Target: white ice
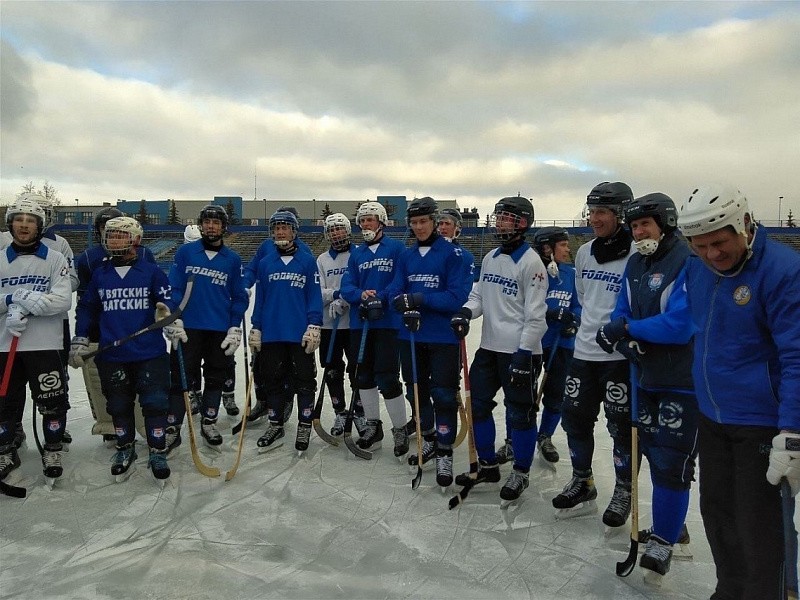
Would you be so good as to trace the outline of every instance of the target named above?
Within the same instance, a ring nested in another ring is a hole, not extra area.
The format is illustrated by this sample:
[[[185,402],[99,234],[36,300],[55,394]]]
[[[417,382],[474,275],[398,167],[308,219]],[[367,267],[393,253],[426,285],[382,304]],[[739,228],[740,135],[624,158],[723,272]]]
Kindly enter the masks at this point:
[[[110,473],[111,450],[89,432],[93,421],[80,372],[71,370],[69,425],[74,441],[64,460],[65,472],[53,491],[47,491],[30,428],[30,401],[25,421],[29,444],[21,450],[22,465],[7,481],[28,487],[28,499],[0,498],[0,598],[144,599],[379,598],[449,599],[500,598],[567,599],[709,598],[716,579],[694,491],[687,521],[694,554],[692,562],[674,562],[661,590],[645,585],[638,565],[627,579],[615,576],[615,563],[624,560],[630,548],[629,525],[607,540],[600,519],[614,484],[610,440],[601,417],[596,427],[595,468],[599,514],[566,521],[555,521],[551,501],[571,476],[565,436],[560,427],[553,440],[562,456],[555,475],[536,459],[523,503],[505,512],[499,508],[499,487],[491,491],[475,488],[462,507],[448,511],[448,501],[458,488],[443,496],[429,467],[418,490],[411,490],[412,473],[393,457],[387,415],[383,415],[388,438],[370,462],[353,457],[343,445],[333,448],[313,434],[309,451],[300,459],[294,450],[295,419],[288,425],[284,447],[259,456],[255,443],[266,425],[248,427],[242,461],[236,478],[226,484],[224,474],[234,461],[236,437],[228,429],[239,420],[222,416],[219,423],[225,439],[222,454],[199,446],[204,461],[220,468],[224,477],[209,480],[194,469],[184,426],[184,443],[169,459],[173,475],[160,491],[146,468],[146,446],[140,439],[138,468],[127,482],[115,484]],[[640,472],[640,527],[649,526],[651,484],[646,463]],[[238,350],[237,403],[244,405],[243,349]],[[468,469],[466,441],[455,452],[456,473]],[[479,345],[479,322],[474,324],[467,343],[470,358]],[[321,419],[328,429],[334,420],[328,400]],[[503,440],[502,406],[497,411],[498,446]],[[503,481],[511,467],[503,466]]]

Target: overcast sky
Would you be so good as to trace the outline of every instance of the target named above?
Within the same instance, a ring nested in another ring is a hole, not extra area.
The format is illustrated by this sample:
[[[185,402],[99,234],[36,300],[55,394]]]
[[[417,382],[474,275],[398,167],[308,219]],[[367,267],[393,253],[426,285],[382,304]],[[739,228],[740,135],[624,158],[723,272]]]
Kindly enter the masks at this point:
[[[726,180],[740,185],[760,220],[778,219],[778,197],[783,195],[782,216],[800,214],[800,2],[45,2],[4,0],[0,5],[2,41],[0,202],[10,203],[25,182],[54,184],[63,203],[145,199],[210,199],[215,195],[239,195],[246,199],[374,199],[376,195],[434,196],[485,212],[501,197],[519,193],[534,198],[537,219],[569,219],[579,213],[588,191],[600,181],[627,181],[637,196],[660,190],[680,202],[697,184]]]

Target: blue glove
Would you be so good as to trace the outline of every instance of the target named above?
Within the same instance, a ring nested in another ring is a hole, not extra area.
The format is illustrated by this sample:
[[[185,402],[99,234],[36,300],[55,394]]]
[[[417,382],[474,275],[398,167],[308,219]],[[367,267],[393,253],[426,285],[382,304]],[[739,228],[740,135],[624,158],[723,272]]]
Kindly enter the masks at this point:
[[[414,293],[396,295],[392,302],[393,307],[396,311],[401,312],[417,309],[423,305],[423,294],[418,292]]]
[[[513,387],[523,387],[530,386],[533,367],[532,355],[530,351],[519,349],[513,354],[509,368],[510,382]]]
[[[415,332],[419,331],[421,325],[420,312],[416,310],[410,310],[403,313],[403,322],[405,327],[411,332]]]
[[[470,321],[472,317],[472,312],[469,308],[462,307],[451,319],[450,325],[458,339],[464,339],[468,334],[470,326]]]
[[[625,328],[626,322],[625,317],[619,317],[600,327],[596,335],[596,341],[601,348],[606,352],[610,354],[614,352],[616,345],[622,340],[629,337]]]

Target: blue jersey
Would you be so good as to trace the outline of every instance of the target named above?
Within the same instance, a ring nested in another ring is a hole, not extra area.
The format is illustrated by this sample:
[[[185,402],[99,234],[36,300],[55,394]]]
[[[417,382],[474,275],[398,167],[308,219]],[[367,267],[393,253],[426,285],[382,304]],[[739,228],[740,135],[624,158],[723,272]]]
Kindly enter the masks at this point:
[[[458,344],[459,342],[450,326],[450,319],[467,301],[472,284],[472,280],[460,247],[449,242],[440,236],[429,246],[421,246],[417,244],[403,252],[398,259],[395,271],[395,277],[387,292],[390,302],[396,295],[404,293],[421,293],[423,297],[423,305],[418,309],[421,314],[421,327],[415,335],[415,341],[433,343]],[[398,337],[402,339],[409,339],[409,331],[404,327],[400,327]]]
[[[557,278],[548,274],[549,285],[546,300],[548,310],[562,308],[569,310],[578,318],[580,318],[582,308],[578,299],[575,286],[575,267],[569,264],[559,263],[558,267],[559,273]],[[559,339],[559,346],[567,349],[574,350],[575,344],[574,336],[563,336],[559,337],[563,324],[555,321],[549,326],[542,340],[542,348],[549,348]]]
[[[406,248],[402,242],[388,237],[384,234],[377,243],[370,244],[364,243],[354,248],[349,259],[347,272],[343,275],[340,292],[342,296],[351,306],[351,314],[350,325],[351,329],[361,329],[363,324],[359,314],[361,295],[364,290],[376,290],[376,297],[384,302],[385,311],[382,319],[370,322],[370,328],[399,328],[399,315],[390,309],[388,304],[391,299],[387,297],[386,290],[394,278],[394,273],[397,259]]]
[[[170,271],[169,280],[172,286],[175,304],[179,304],[183,297],[189,275],[195,275],[191,296],[183,312],[182,318],[185,328],[202,330],[227,332],[230,327],[239,327],[249,303],[249,297],[243,284],[241,260],[238,254],[223,244],[210,258],[201,239],[181,246],[177,251]]]
[[[76,311],[76,336],[88,337],[90,324],[99,321],[100,328],[99,345],[103,347],[153,324],[156,302],[162,302],[174,310],[176,305],[171,297],[169,281],[163,271],[154,264],[138,259],[133,265],[117,268],[109,261],[102,261],[94,271],[88,286],[78,303]],[[140,335],[117,347],[104,351],[97,356],[96,361],[119,363],[148,360],[165,354],[167,348],[160,328]]]
[[[312,254],[298,250],[292,256],[283,256],[276,252],[267,254],[258,265],[256,280],[256,297],[252,320],[252,327],[262,332],[262,342],[283,342],[300,343],[308,325],[322,325],[322,298],[316,261]]]
[[[256,280],[258,266],[261,260],[269,254],[277,254],[278,252],[276,245],[272,239],[267,239],[262,242],[257,250],[256,254],[245,267],[243,277],[245,287],[249,289],[253,286]],[[298,236],[294,240],[299,252],[305,252],[312,255],[310,247],[302,240]]]

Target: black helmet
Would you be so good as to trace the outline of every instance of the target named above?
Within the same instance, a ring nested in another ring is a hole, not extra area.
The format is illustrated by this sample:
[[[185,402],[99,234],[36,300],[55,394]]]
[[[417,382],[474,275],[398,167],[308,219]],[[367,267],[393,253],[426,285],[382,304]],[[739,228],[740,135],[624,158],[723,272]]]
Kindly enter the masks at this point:
[[[114,207],[106,207],[97,212],[94,218],[94,231],[99,242],[101,238],[101,234],[100,230],[110,219],[124,216],[123,212]]]
[[[492,217],[495,227],[494,238],[500,241],[509,241],[520,235],[524,235],[530,228],[534,221],[534,209],[531,200],[520,196],[515,197],[506,197],[501,199],[495,206]],[[514,230],[510,232],[498,232],[496,228],[497,218],[502,215],[511,216],[514,218]]]
[[[632,221],[644,217],[649,216],[653,218],[659,226],[664,235],[673,231],[677,228],[677,210],[673,200],[668,196],[662,193],[651,193],[636,199],[625,208],[625,221],[629,228]]]
[[[543,255],[544,249],[544,245],[549,245],[552,252],[557,242],[569,240],[569,234],[565,228],[556,226],[540,227],[533,235],[534,249],[541,255]]]
[[[202,208],[199,215],[198,221],[203,239],[209,242],[215,242],[221,239],[227,230],[228,224],[228,216],[224,208],[221,206],[213,204],[209,204]],[[204,219],[219,219],[222,223],[222,230],[220,235],[216,236],[208,236],[205,232],[202,223]]]
[[[410,219],[414,217],[430,215],[435,223],[437,220],[438,206],[434,199],[430,197],[424,197],[422,198],[416,198],[407,206],[407,222],[410,223]]]
[[[461,214],[457,209],[451,208],[446,208],[439,211],[439,220],[445,217],[449,218],[453,221],[457,228],[461,228],[463,220]]]
[[[608,208],[617,214],[620,218],[623,216],[624,206],[633,201],[633,194],[631,188],[626,184],[622,182],[602,182],[594,187],[587,197],[587,205],[589,208],[596,207]]]

